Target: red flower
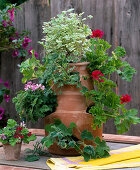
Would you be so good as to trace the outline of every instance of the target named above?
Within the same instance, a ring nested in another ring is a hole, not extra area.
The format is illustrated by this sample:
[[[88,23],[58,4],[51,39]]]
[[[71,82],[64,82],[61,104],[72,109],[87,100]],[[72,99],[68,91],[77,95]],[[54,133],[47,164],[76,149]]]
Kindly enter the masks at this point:
[[[93,79],[97,79],[97,81],[100,77],[101,76],[105,76],[100,72],[102,71],[97,70],[95,71],[93,71],[91,77],[92,75]],[[103,80],[99,80],[102,82],[103,82]]]
[[[93,31],[92,32],[91,38],[98,37],[102,38],[102,37],[104,33],[104,32],[99,30],[98,28],[97,30]]]
[[[23,128],[24,127],[18,127],[15,129],[21,131]]]
[[[30,137],[32,135],[30,131],[27,135]]]
[[[14,138],[19,138],[19,133],[16,133],[14,136]]]
[[[100,83],[105,81],[101,79],[100,81],[99,79],[99,83]]]
[[[130,102],[132,98],[131,99],[131,95],[128,96],[127,94],[120,96],[123,97],[119,100],[121,100],[121,104],[125,103]]]
[[[23,135],[21,135],[20,138],[23,139]]]

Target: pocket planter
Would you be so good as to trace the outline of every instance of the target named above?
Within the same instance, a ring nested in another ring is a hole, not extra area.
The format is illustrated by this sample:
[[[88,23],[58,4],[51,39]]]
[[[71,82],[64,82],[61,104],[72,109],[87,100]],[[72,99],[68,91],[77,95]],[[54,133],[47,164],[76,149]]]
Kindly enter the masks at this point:
[[[10,144],[3,144],[3,147],[5,155],[5,159],[9,161],[15,161],[19,159],[20,159],[21,145],[23,144],[21,143],[17,144],[15,146],[11,146]]]
[[[77,127],[74,129],[73,136],[80,140],[80,133],[81,132],[86,129],[90,132],[92,133],[93,137],[99,136],[102,140],[102,127],[101,129],[97,128],[96,130],[93,130],[92,126],[93,122],[93,118],[91,114],[86,113],[87,105],[85,95],[84,97],[80,91],[82,89],[77,87],[73,85],[65,85],[61,90],[62,94],[61,95],[57,95],[58,105],[55,112],[45,118],[45,125],[49,124],[54,123],[54,119],[59,119],[68,127],[71,122],[73,122],[75,123]],[[81,84],[89,89],[93,89],[92,82],[91,84],[90,77],[86,68],[89,63],[87,62],[83,62],[85,63],[81,63],[71,64],[71,66],[75,66],[75,71],[78,71],[81,80]],[[74,149],[70,149],[66,150],[67,149],[61,149],[55,144],[49,148],[49,152],[54,154],[65,155],[80,155]],[[94,146],[96,144],[90,143],[87,140],[87,144],[90,144]],[[87,79],[85,80],[84,80],[83,76],[85,77],[86,75]],[[79,132],[77,129],[77,128],[81,131]],[[46,136],[48,135],[46,131]]]

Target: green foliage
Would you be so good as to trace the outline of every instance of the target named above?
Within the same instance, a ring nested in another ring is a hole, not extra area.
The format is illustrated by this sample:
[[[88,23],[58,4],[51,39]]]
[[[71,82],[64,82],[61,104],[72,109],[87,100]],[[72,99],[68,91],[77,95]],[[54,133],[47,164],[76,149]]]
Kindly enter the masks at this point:
[[[10,144],[11,146],[15,146],[16,143],[21,143],[23,141],[25,143],[30,143],[28,142],[33,141],[37,138],[36,137],[35,135],[30,133],[26,127],[25,129],[25,127],[18,124],[17,123],[16,121],[12,119],[8,119],[7,126],[4,128],[0,130],[0,142],[2,142],[4,144]]]
[[[25,157],[25,161],[32,162],[37,161],[41,158],[39,156],[35,155],[28,155]]]
[[[85,130],[81,133],[81,137],[84,141],[85,139],[89,140],[93,140],[93,137],[91,133],[86,130]]]
[[[26,154],[27,153],[29,154],[25,157],[25,161],[31,162],[36,161],[38,161],[40,158],[40,156],[45,156],[50,157],[51,156],[47,151],[46,153],[43,149],[43,147],[40,141],[39,143],[38,140],[34,145],[33,143],[34,149],[33,150],[28,148],[26,149],[25,150]]]
[[[54,111],[57,104],[56,100],[56,96],[52,90],[48,88],[49,89],[45,88],[45,90],[41,90],[39,89],[34,91],[30,90],[23,91],[19,91],[17,97],[13,98],[13,101],[15,104],[16,109],[20,116],[22,118],[27,121],[30,121],[35,122],[40,118],[45,117],[45,116],[50,114]]]
[[[95,105],[91,106],[89,110],[89,113],[93,115],[93,129],[96,129],[97,125],[100,128],[102,125],[102,123],[106,123],[107,120],[112,118],[115,119],[115,123],[118,133],[123,133],[128,131],[130,127],[131,124],[135,124],[140,123],[140,118],[139,118],[136,116],[138,112],[136,109],[132,109],[127,111],[124,106],[125,106],[125,104],[121,104],[120,98],[122,97],[120,96],[119,96],[113,91],[115,90],[114,87],[116,86],[113,81],[103,78],[104,80],[104,82],[99,83],[99,81],[98,80],[94,80],[95,90],[87,91],[89,90],[82,90],[81,92],[91,101],[93,101]]]
[[[21,61],[27,57],[28,55],[29,57],[29,53],[27,48],[28,44],[31,41],[28,38],[29,36],[29,32],[25,31],[23,31],[20,33],[18,33],[18,32],[14,26],[14,16],[16,12],[16,9],[20,7],[16,7],[16,5],[8,4],[5,9],[1,10],[0,11],[0,52],[11,51],[13,52],[13,57],[17,57],[21,59]],[[28,39],[30,41],[28,43],[25,43],[25,36],[27,39],[26,38],[26,42],[27,42]],[[2,3],[0,0],[0,4]]]
[[[91,40],[90,38],[91,46],[91,51],[86,53],[87,59],[90,63],[89,67],[91,72],[95,70],[99,70],[105,75],[109,75],[115,72],[123,79],[129,81],[131,81],[134,73],[136,73],[135,69],[131,67],[128,63],[121,60],[121,57],[125,56],[126,53],[124,48],[120,47],[118,47],[112,52],[112,56],[108,56],[107,50],[111,47],[105,40],[101,39],[92,38]]]
[[[84,158],[85,161],[89,161],[90,159],[94,159],[98,158],[105,157],[109,156],[109,148],[106,144],[104,140],[101,141],[98,137],[94,139],[90,131],[89,133],[86,129],[81,133],[81,140],[80,140],[73,136],[73,128],[77,128],[76,124],[72,122],[70,123],[69,127],[65,126],[60,120],[56,119],[53,124],[51,124],[47,125],[45,129],[49,134],[48,136],[43,138],[41,142],[43,145],[43,147],[45,147],[49,148],[54,142],[62,148],[60,149],[66,149],[73,148],[79,152]],[[90,140],[98,146],[94,148],[92,145],[87,145],[85,141],[86,140]],[[81,149],[82,148],[84,149]]]
[[[62,13],[51,19],[52,20],[48,22],[44,22],[43,29],[43,33],[45,33],[45,37],[41,40],[43,40],[41,43],[44,47],[47,54],[54,53],[58,52],[57,53],[61,54],[66,57],[67,57],[70,61],[72,56],[78,59],[81,56],[85,54],[85,52],[89,50],[89,43],[88,39],[86,39],[87,36],[91,34],[91,29],[87,26],[89,25],[85,25],[84,22],[86,19],[87,18],[82,18],[83,13],[79,14],[79,15],[73,12],[74,9],[70,9],[66,11],[62,11]]]
[[[132,110],[124,111],[124,113],[119,115],[115,118],[115,122],[118,132],[122,134],[123,133],[127,132],[129,129],[131,124],[135,124],[140,123],[140,117],[139,119],[136,115],[138,114],[138,111],[135,109],[130,109]]]
[[[9,95],[10,94],[10,90],[6,87],[2,87],[1,89],[0,87],[0,104],[1,104],[4,98],[4,94]]]
[[[96,137],[94,142],[96,145],[95,151],[96,153],[95,157],[98,158],[100,158],[105,157],[103,158],[107,157],[111,156],[109,154],[110,149],[109,146],[107,146],[105,141],[104,140],[100,141],[102,140],[98,137]]]
[[[6,8],[7,4],[14,4],[19,5],[25,2],[25,1],[29,1],[27,0],[1,0],[0,3],[0,10],[2,10]]]
[[[43,59],[43,64],[40,64],[40,61],[33,57],[31,59],[27,59],[27,60],[21,63],[20,67],[20,71],[23,75],[22,82],[25,83],[29,80],[31,80],[39,78],[41,84],[45,84],[48,86],[55,86],[56,88],[56,89],[61,87],[65,85],[63,84],[69,84],[73,85],[77,84],[77,86],[80,86],[80,81],[79,72],[72,71],[74,70],[74,67],[71,67],[68,62],[66,58],[60,54],[52,54],[54,55],[49,55],[44,58]]]
[[[22,83],[26,83],[28,80],[32,80],[37,78],[43,76],[44,72],[46,69],[40,62],[40,60],[36,59],[34,55],[33,56],[33,57],[28,59],[25,61],[21,63],[20,67],[20,71],[23,75],[24,77],[22,79]]]
[[[89,101],[93,101],[94,105],[90,107],[89,112],[89,113],[93,115],[94,119],[93,120],[93,129],[96,129],[97,125],[100,128],[102,125],[102,123],[107,123],[105,122],[109,119],[115,119],[115,124],[119,133],[122,133],[127,132],[131,124],[135,124],[140,123],[140,119],[136,116],[137,112],[134,108],[135,111],[132,110],[128,111],[124,108],[125,104],[122,105],[120,100],[121,96],[120,96],[115,93],[116,87],[117,89],[117,84],[111,80],[110,79],[111,74],[113,73],[117,73],[122,79],[127,81],[131,81],[134,73],[136,72],[134,68],[131,67],[128,63],[123,61],[122,58],[126,54],[125,49],[121,47],[117,47],[112,53],[112,56],[109,56],[107,51],[111,46],[105,41],[101,39],[97,38],[92,38],[91,40],[90,38],[91,46],[91,51],[90,51],[86,53],[87,59],[90,63],[88,67],[91,73],[98,70],[103,74],[102,78],[93,78],[94,90],[93,90],[88,91],[84,86],[81,91],[86,97]]]
[[[9,119],[7,123],[7,127],[10,128],[12,128],[16,126],[17,124],[17,122],[15,120],[11,119]]]
[[[88,145],[84,147],[82,155],[84,158],[84,159],[86,162],[90,160],[90,159],[94,159],[96,152],[95,154],[95,150],[93,146],[89,145]]]

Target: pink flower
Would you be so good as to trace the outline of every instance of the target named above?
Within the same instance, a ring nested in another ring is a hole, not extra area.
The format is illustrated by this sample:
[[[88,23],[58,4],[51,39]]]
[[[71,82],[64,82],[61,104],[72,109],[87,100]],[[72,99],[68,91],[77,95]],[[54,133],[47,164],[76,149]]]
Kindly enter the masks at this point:
[[[92,30],[92,35],[90,36],[91,38],[95,37],[99,37],[102,38],[102,37],[104,33],[104,32],[99,30],[98,28],[97,30],[93,31]]]
[[[44,90],[45,88],[45,86],[43,86],[42,85],[41,90]]]
[[[38,58],[38,55],[36,51],[35,52],[35,57]]]
[[[4,100],[5,98],[6,102],[9,102],[10,98],[10,96],[6,94],[4,94]]]
[[[5,83],[4,81],[4,86],[8,88],[9,89],[10,88],[9,83],[7,80]]]
[[[31,47],[28,51],[30,56],[31,54],[32,56],[32,52],[30,52],[34,49]],[[38,58],[38,55],[36,51],[35,52],[35,57]]]
[[[3,81],[0,77],[0,83],[3,83]]]
[[[4,113],[4,110],[1,106],[0,108],[0,121],[3,117]]]
[[[17,49],[18,50],[14,50],[12,56],[14,57],[19,56],[19,50]]]
[[[31,87],[33,92],[34,91],[39,88],[37,87],[39,86],[35,85],[35,84],[34,82]]]
[[[7,27],[7,24],[5,20],[2,21],[4,27]]]
[[[23,47],[26,49],[28,45],[29,42],[31,42],[31,39],[29,39],[26,37],[25,36],[24,41],[22,44],[22,48]]]
[[[123,97],[119,100],[121,100],[121,104],[131,102],[131,98],[132,99],[130,94],[129,97],[126,93],[125,95],[120,96]]]
[[[34,49],[31,47],[28,51],[30,56],[31,54],[32,56],[32,52],[30,52]]]
[[[1,134],[1,139],[4,140],[6,139],[6,136],[3,134]]]
[[[93,79],[97,79],[97,81],[100,77],[101,76],[105,76],[100,72],[102,71],[97,70],[95,71],[93,71],[91,77],[92,75]]]
[[[27,83],[30,87],[32,84],[31,80],[30,82]]]
[[[33,83],[32,85],[32,82],[27,82],[29,83],[25,84],[24,90],[26,91],[30,89],[30,90],[34,91],[38,89],[44,90],[45,88],[45,86],[40,85],[42,84],[37,84]]]
[[[10,21],[14,21],[13,17],[14,19],[14,13],[15,9],[10,10],[12,11],[8,10],[8,13],[10,13]]]

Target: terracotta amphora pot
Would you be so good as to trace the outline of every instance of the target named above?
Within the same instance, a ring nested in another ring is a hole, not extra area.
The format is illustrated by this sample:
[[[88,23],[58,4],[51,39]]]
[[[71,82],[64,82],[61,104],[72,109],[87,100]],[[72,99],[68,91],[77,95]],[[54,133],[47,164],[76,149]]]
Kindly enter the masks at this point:
[[[18,144],[14,145],[16,146],[12,146],[9,144],[3,144],[4,151],[5,155],[5,159],[9,161],[14,161],[19,159],[20,158],[21,146],[23,144],[20,143]]]
[[[99,136],[102,140],[102,128],[100,129],[98,128],[95,130],[92,129],[93,119],[92,115],[86,112],[89,102],[87,103],[85,96],[84,97],[80,91],[81,89],[76,87],[75,85],[65,85],[61,90],[62,94],[60,96],[58,93],[57,97],[58,105],[55,112],[45,118],[45,125],[49,124],[54,123],[54,119],[60,119],[67,127],[72,121],[76,124],[78,128],[81,132],[86,129],[91,132],[94,137]],[[86,68],[89,63],[87,62],[83,62],[85,63],[73,63],[69,65],[74,66],[75,66],[75,71],[79,71],[80,78],[82,86],[86,86],[89,90],[93,89],[93,88],[90,76]],[[55,144],[54,144],[49,148],[49,152],[54,154],[63,155],[80,155],[75,150],[71,148],[70,150],[62,149]],[[78,130],[74,129],[73,135],[80,140],[80,134]],[[90,144],[94,146],[93,142],[88,142],[87,140],[87,144]],[[87,76],[87,79],[85,80],[84,81],[84,77]],[[46,136],[48,135],[46,131]]]

